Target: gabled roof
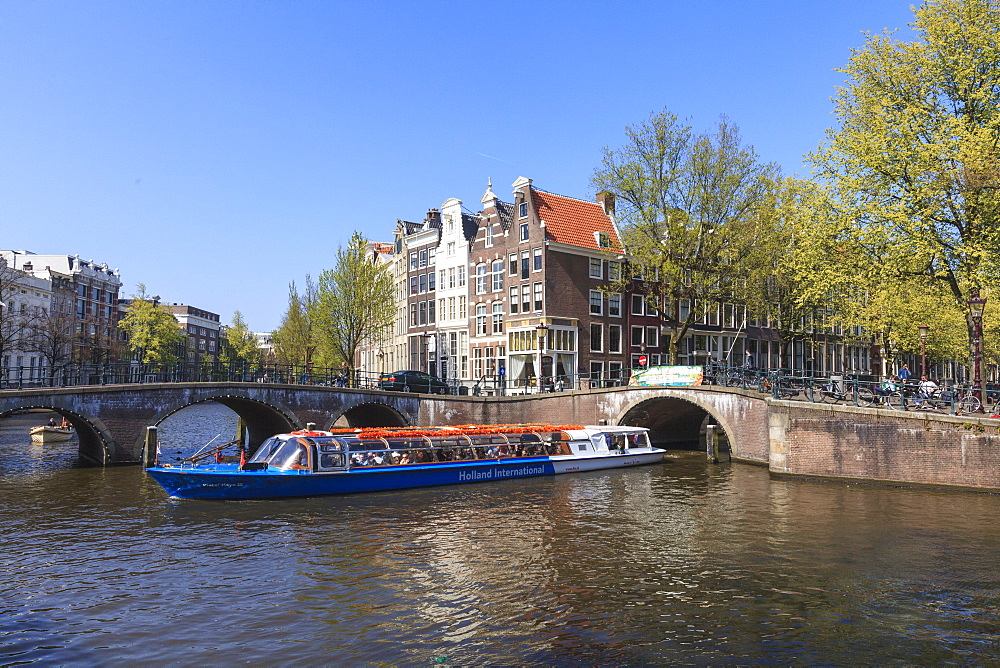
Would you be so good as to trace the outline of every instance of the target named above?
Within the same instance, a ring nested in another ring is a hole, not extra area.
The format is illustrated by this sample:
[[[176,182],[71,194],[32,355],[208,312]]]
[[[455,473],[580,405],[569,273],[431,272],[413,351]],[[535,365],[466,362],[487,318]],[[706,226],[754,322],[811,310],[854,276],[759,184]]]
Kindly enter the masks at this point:
[[[544,221],[549,238],[556,242],[594,250],[621,251],[621,243],[614,225],[601,206],[595,202],[588,202],[543,191],[532,187],[531,195],[535,210],[539,218]],[[607,233],[610,241],[610,247],[601,249],[595,237],[595,232]]]
[[[495,199],[495,207],[501,227],[506,231],[508,231],[512,228],[513,220],[514,204],[500,201],[499,199]]]
[[[462,223],[463,235],[466,240],[471,242],[477,234],[480,222],[480,215],[462,213]]]

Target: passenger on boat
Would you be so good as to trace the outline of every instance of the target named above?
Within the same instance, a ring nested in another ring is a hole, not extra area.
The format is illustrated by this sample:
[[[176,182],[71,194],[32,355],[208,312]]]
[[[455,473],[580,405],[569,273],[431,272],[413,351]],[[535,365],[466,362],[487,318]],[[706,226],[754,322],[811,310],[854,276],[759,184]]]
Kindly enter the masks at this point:
[[[70,426],[70,424],[67,418],[63,417],[60,427],[65,428],[71,427]]]
[[[54,417],[50,417],[48,421],[48,425],[46,426],[52,427],[56,427],[57,425],[55,420]]]
[[[413,463],[413,459],[410,452],[404,452],[400,458],[398,463],[402,465],[403,464],[409,464]]]

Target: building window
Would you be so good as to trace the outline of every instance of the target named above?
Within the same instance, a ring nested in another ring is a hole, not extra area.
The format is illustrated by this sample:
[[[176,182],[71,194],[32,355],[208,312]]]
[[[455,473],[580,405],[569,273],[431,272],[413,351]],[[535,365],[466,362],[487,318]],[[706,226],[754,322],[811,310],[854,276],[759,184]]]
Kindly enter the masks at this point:
[[[486,304],[477,304],[476,309],[476,336],[482,336],[487,334],[487,308]]]
[[[519,311],[518,290],[518,286],[511,286],[509,292],[510,313],[517,314]]]
[[[589,278],[603,279],[603,260],[596,258],[589,258]]]
[[[493,276],[492,277],[492,292],[499,292],[503,290],[504,285],[503,264],[503,260],[495,260],[492,265]]]
[[[447,255],[450,257],[454,257],[456,250],[456,242],[449,242],[447,245]]]
[[[503,302],[494,302],[492,306],[492,334],[498,334],[503,332]]]
[[[418,325],[425,325],[427,322],[427,306],[426,301],[422,301],[418,303]]]
[[[520,202],[519,205],[519,218],[527,218],[528,214],[528,202]]]
[[[436,320],[436,301],[432,299],[428,301],[428,324],[435,324]]]
[[[646,327],[646,342],[647,346],[654,348],[659,346],[658,337],[658,327]]]
[[[451,321],[456,319],[456,299],[453,297],[448,297],[448,317]]]
[[[464,265],[458,267],[458,287],[464,287],[466,284],[466,269]]]
[[[611,248],[611,242],[609,233],[604,232],[596,232],[598,246],[603,249]]]
[[[530,284],[523,284],[521,287],[521,312],[526,314],[530,312],[531,308],[530,297]]]
[[[609,325],[609,334],[608,351],[614,353],[621,353],[621,325]]]
[[[621,317],[621,301],[622,297],[621,294],[616,293],[608,295],[608,316]]]
[[[458,296],[458,319],[463,320],[467,319],[467,301],[466,296]]]
[[[590,350],[593,352],[601,352],[603,349],[603,325],[598,323],[592,323],[590,327]]]
[[[540,271],[542,268],[542,248],[537,248],[533,250],[533,271]]]
[[[656,316],[658,313],[658,309],[657,302],[654,298],[646,297],[644,301],[645,301],[646,314],[650,316]]]
[[[494,244],[494,229],[492,224],[488,224],[485,229],[485,247],[492,247]]]
[[[529,241],[529,229],[527,221],[519,224],[519,238],[521,242]]]
[[[409,322],[410,326],[417,326],[417,307],[416,303],[411,303],[409,306]]]
[[[418,294],[418,280],[416,276],[410,276],[410,294],[413,295]]]
[[[644,327],[640,326],[632,326],[631,331],[631,346],[641,346],[643,342]]]
[[[416,252],[412,252],[409,254],[410,268],[412,270],[416,270],[418,267],[418,256]]]
[[[428,256],[427,253],[427,249],[419,251],[419,268],[425,268],[427,265]]]
[[[516,253],[509,254],[509,275],[516,276],[518,271],[518,257]]]
[[[476,275],[475,292],[477,295],[486,294],[488,285],[487,278],[487,266],[484,264],[479,264],[476,268]]]
[[[426,274],[420,274],[419,277],[419,292],[422,294],[427,292],[427,278]]]
[[[631,300],[631,315],[643,315],[643,307],[644,299],[642,295],[632,295]]]
[[[540,281],[533,284],[534,298],[534,310],[537,312],[542,312],[543,308],[543,285]]]
[[[589,292],[590,308],[590,315],[602,315],[603,311],[603,296],[601,292],[597,290],[592,290]]]

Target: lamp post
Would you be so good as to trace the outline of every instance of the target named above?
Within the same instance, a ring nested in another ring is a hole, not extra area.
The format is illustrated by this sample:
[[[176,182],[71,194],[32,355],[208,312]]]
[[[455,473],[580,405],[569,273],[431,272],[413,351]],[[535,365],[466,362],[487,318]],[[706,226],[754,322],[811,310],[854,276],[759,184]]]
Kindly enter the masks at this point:
[[[982,405],[984,401],[981,372],[982,360],[981,340],[982,334],[982,319],[987,299],[981,296],[976,288],[967,302],[969,306],[973,324],[974,346],[973,350],[974,376],[973,385],[980,401],[979,412],[983,410]]]
[[[536,374],[537,391],[541,394],[542,388],[542,370],[543,350],[545,345],[546,337],[549,327],[543,323],[536,326],[538,355],[538,364]]]
[[[926,353],[926,344],[930,327],[925,324],[918,325],[918,327],[921,344],[921,375],[925,375],[930,376],[927,372]]]

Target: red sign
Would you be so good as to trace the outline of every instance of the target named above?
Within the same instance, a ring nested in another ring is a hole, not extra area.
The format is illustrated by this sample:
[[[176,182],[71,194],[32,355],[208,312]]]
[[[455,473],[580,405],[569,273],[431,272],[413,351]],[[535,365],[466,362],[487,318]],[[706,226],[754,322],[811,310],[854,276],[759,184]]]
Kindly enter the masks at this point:
[[[642,366],[646,366],[648,359],[646,355],[641,355],[638,359],[639,365]]]

